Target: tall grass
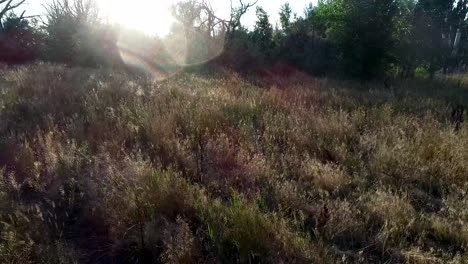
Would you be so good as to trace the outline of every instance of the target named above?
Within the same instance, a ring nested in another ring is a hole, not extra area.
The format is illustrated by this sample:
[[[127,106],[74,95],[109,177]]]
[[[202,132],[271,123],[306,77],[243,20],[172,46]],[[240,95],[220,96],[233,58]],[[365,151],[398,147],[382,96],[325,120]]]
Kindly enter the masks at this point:
[[[301,75],[275,80],[259,79],[253,82],[229,72],[208,76],[184,73],[159,83],[143,76],[42,64],[2,70],[0,84],[0,207],[0,259],[5,263],[272,263],[466,263],[468,251],[468,128],[465,124],[456,132],[450,116],[453,106],[468,102],[467,90],[458,82],[399,81],[390,90],[378,83],[360,83],[313,78]]]

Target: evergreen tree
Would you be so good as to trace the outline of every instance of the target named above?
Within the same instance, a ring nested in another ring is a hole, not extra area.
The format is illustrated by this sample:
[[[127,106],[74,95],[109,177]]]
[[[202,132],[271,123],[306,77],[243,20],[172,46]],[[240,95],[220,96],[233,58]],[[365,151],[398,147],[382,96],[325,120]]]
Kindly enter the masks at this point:
[[[281,26],[283,31],[288,32],[290,28],[291,20],[292,10],[289,3],[285,3],[285,4],[281,6],[279,16],[280,16],[280,20]]]
[[[252,34],[253,41],[258,50],[257,51],[260,56],[263,60],[269,60],[272,53],[273,43],[273,30],[272,26],[269,21],[269,17],[265,10],[261,7],[257,7],[256,13],[257,17],[255,28]]]

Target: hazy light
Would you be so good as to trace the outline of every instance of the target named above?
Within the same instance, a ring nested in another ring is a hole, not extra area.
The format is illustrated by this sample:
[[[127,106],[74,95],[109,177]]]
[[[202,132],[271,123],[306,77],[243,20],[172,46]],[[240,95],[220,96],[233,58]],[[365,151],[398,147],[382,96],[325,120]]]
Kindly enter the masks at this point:
[[[123,26],[120,32],[117,44],[122,61],[126,64],[140,69],[150,73],[158,79],[163,79],[180,71],[183,67],[197,65],[210,61],[220,55],[224,47],[224,36],[211,37],[193,30],[186,31],[184,27],[174,25],[175,21],[171,13],[171,6],[177,3],[177,0],[166,1],[146,0],[135,0],[131,2],[127,0],[100,0],[99,4],[102,13],[109,21]],[[160,38],[153,38],[156,33]]]
[[[174,0],[167,0],[163,1],[153,0],[134,0],[130,1],[126,0],[99,0],[99,4],[103,15],[109,19],[112,22],[120,24],[126,27],[142,31],[146,34],[164,36],[168,34],[174,20],[170,11],[170,7],[178,1]]]

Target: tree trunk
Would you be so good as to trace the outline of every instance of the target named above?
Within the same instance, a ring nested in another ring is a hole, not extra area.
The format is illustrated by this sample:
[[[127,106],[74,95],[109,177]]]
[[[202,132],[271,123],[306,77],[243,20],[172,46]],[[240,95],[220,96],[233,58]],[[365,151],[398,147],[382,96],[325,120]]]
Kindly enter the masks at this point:
[[[4,38],[5,34],[5,30],[3,24],[3,23],[0,18],[0,40]]]
[[[432,56],[430,61],[429,68],[429,73],[430,79],[433,79],[435,75],[435,71],[436,71],[434,63],[434,57]]]

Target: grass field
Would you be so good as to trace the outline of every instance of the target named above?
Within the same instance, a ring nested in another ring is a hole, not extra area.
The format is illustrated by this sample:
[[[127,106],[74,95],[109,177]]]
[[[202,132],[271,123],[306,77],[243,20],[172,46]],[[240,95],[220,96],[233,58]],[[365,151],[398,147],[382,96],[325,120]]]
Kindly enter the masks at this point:
[[[379,83],[363,83],[312,78],[298,73],[288,77],[245,78],[225,71],[210,75],[182,73],[161,82],[124,73],[46,65],[35,65],[2,70],[0,85],[0,171],[0,259],[7,263],[468,263],[468,126],[464,123],[456,132],[451,111],[459,104],[468,105],[468,88],[456,80],[436,81],[420,80],[394,81],[391,88]]]

